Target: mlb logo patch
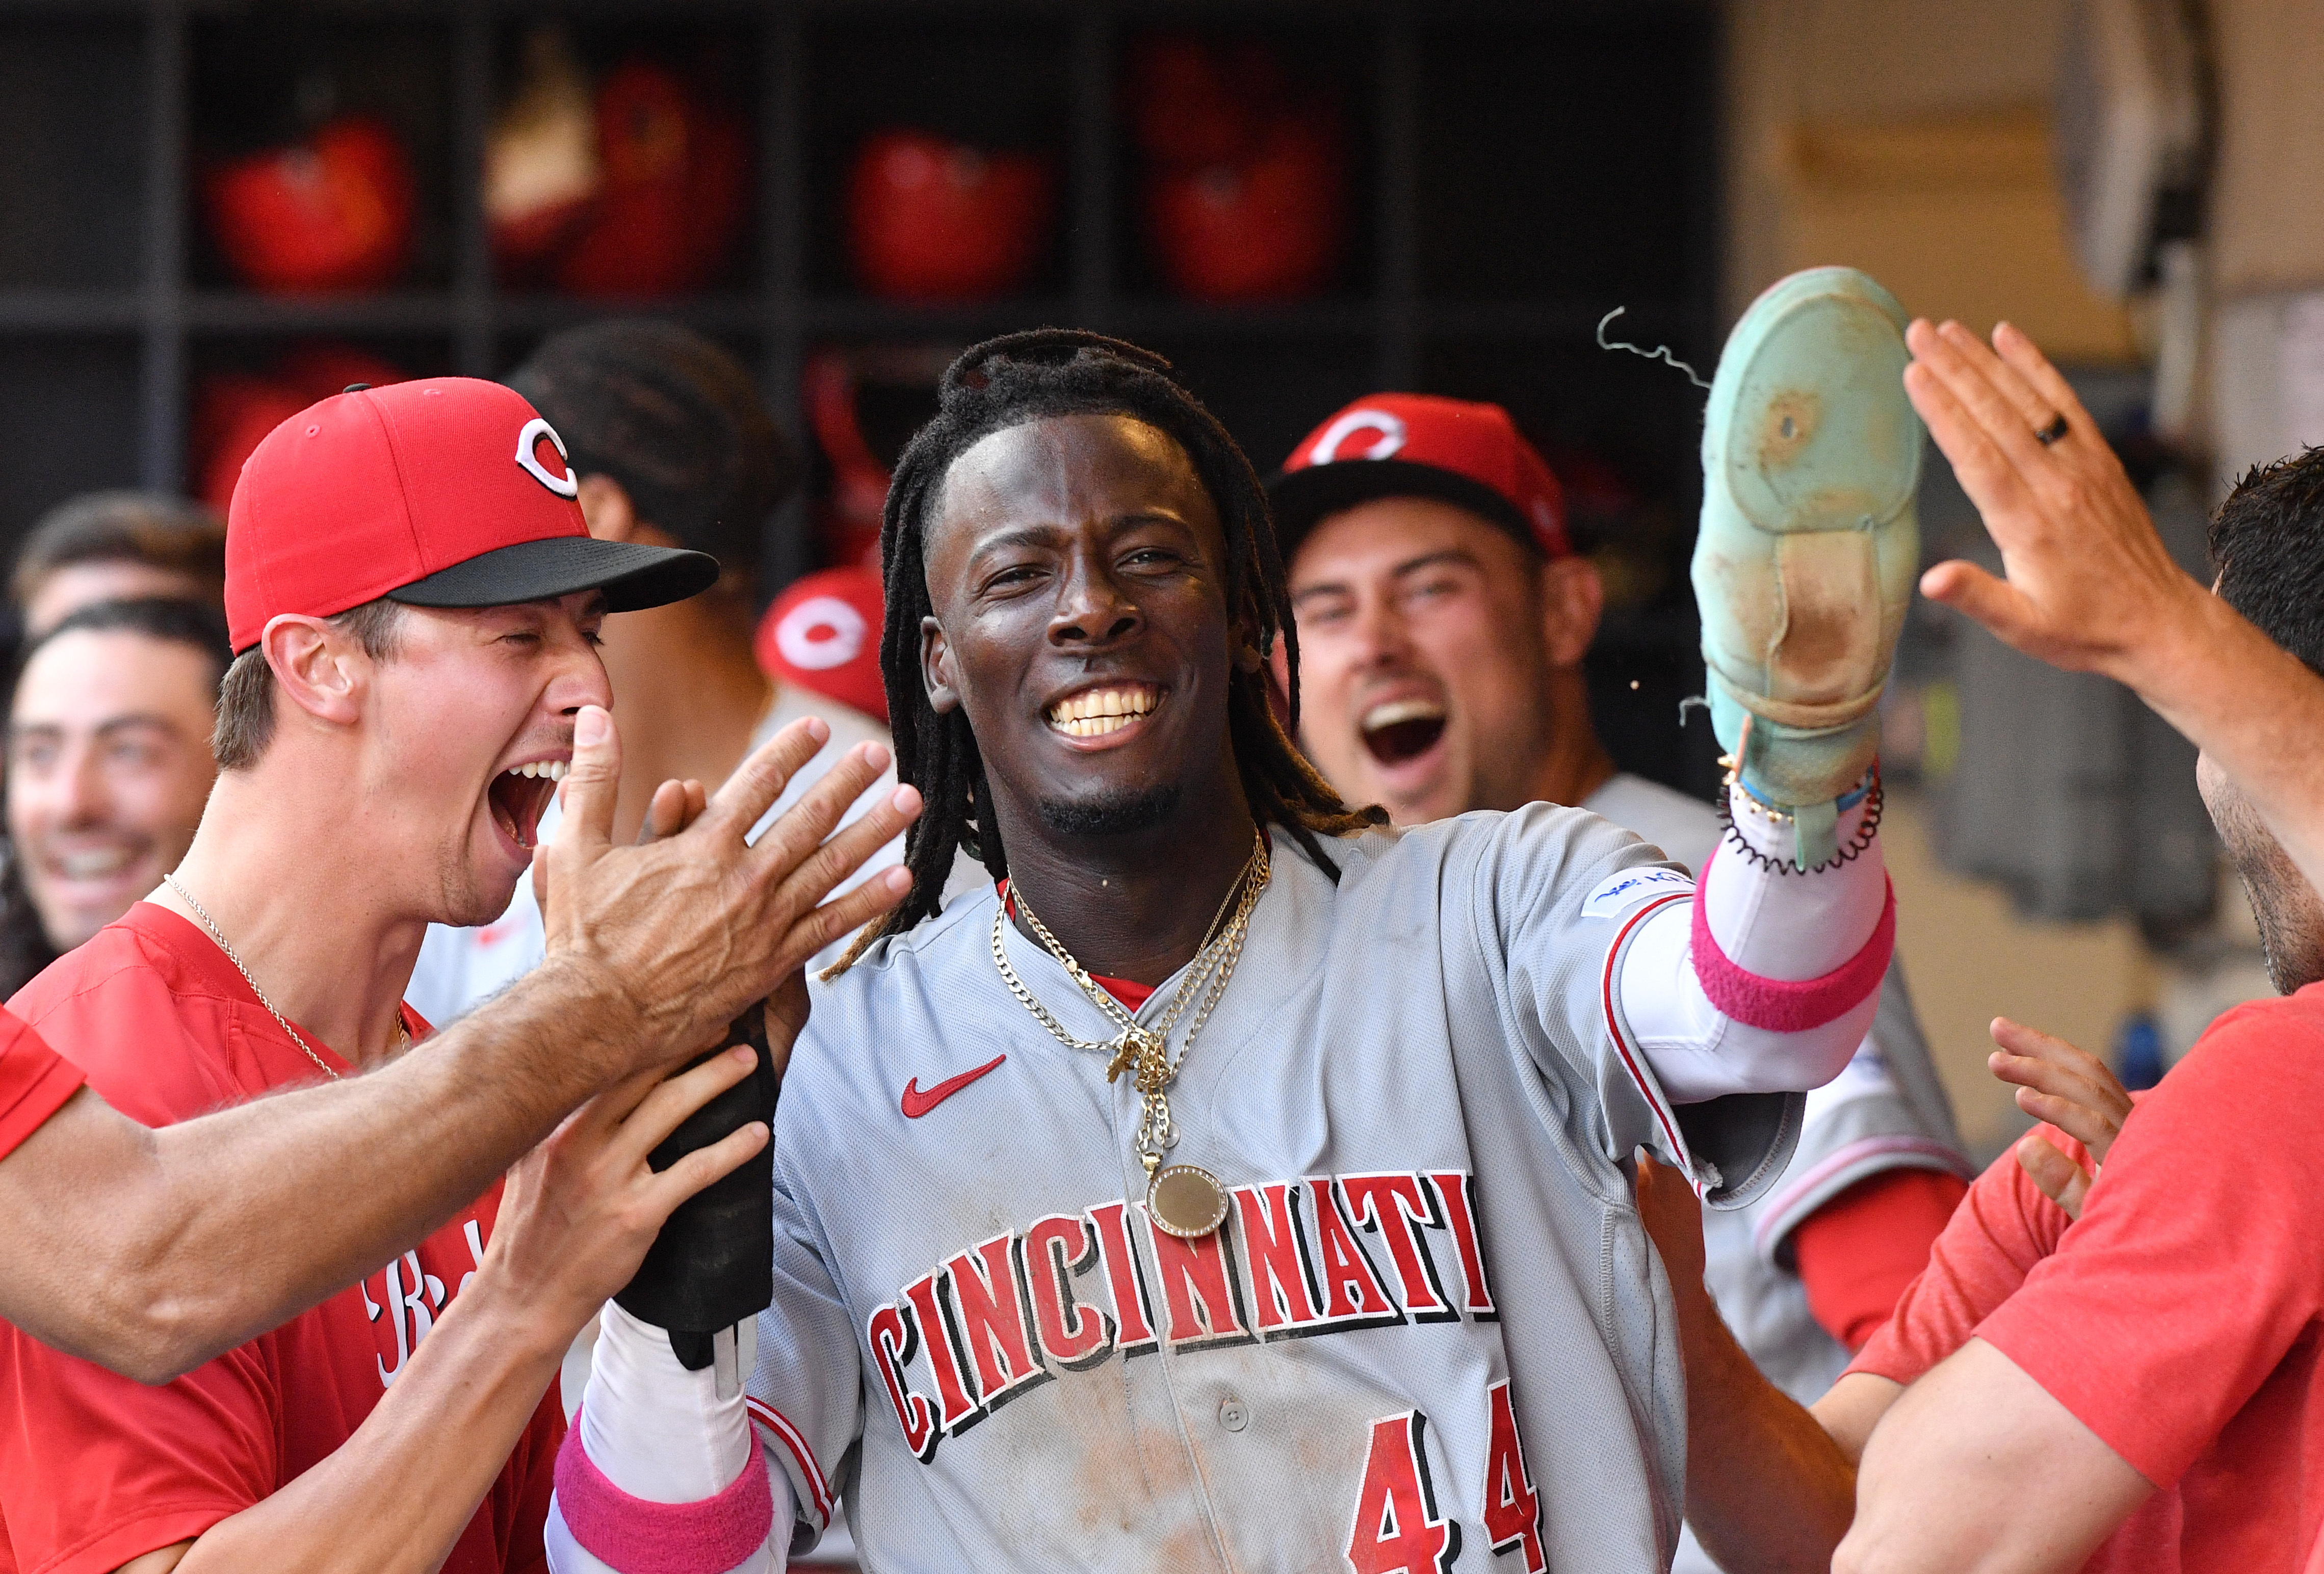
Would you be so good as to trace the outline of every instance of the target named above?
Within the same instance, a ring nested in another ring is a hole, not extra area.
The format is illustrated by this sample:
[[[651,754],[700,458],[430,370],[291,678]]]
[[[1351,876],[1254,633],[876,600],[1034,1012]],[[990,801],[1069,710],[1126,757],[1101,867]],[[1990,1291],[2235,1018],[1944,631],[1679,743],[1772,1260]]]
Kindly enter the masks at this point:
[[[1680,870],[1656,867],[1625,870],[1598,883],[1584,899],[1581,910],[1582,917],[1614,918],[1651,899],[1674,895],[1692,895],[1695,889],[1695,881]]]

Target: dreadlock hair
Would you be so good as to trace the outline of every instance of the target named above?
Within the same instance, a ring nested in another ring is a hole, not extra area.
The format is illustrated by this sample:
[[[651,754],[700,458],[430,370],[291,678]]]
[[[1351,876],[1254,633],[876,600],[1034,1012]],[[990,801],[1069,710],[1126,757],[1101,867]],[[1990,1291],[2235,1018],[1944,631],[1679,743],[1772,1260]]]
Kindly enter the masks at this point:
[[[1092,414],[1125,415],[1171,436],[1186,455],[1219,513],[1225,540],[1225,595],[1230,612],[1254,630],[1262,658],[1279,635],[1286,648],[1289,725],[1297,723],[1297,642],[1286,573],[1262,487],[1245,454],[1196,397],[1172,378],[1170,363],[1150,351],[1088,331],[1044,328],[991,338],[964,352],[942,375],[938,413],[915,434],[898,462],[883,512],[881,544],[886,603],[881,656],[899,777],[922,792],[925,811],[908,832],[906,862],[915,883],[903,903],[865,930],[826,979],[846,969],[875,939],[906,931],[937,910],[956,850],[966,848],[999,880],[1008,869],[976,742],[963,710],[937,714],[925,693],[920,663],[921,621],[934,610],[925,572],[924,541],[951,465],[974,444],[993,433],[1047,418]],[[1334,880],[1339,870],[1318,841],[1388,822],[1379,807],[1351,810],[1296,748],[1270,704],[1264,659],[1256,673],[1232,664],[1228,686],[1230,740],[1244,793],[1260,824],[1277,824]]]

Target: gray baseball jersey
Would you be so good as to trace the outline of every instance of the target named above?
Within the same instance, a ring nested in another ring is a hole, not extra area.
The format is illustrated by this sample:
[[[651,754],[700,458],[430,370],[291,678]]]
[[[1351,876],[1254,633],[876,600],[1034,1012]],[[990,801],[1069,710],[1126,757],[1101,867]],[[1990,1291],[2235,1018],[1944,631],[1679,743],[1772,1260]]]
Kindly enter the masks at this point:
[[[1628,1041],[1611,980],[1638,920],[1687,889],[1638,840],[1587,813],[1540,805],[1333,842],[1336,884],[1281,834],[1237,973],[1172,1089],[1181,1161],[1210,1168],[1232,1192],[1227,1225],[1193,1243],[1151,1229],[1143,1213],[1135,1091],[1047,1033],[1005,989],[990,953],[997,900],[988,887],[874,952],[816,997],[776,1116],[776,1298],[761,1323],[749,1404],[762,1443],[788,1475],[805,1549],[841,1494],[868,1563],[882,1571],[1081,1568],[1187,1570],[1662,1569],[1678,1539],[1685,1401],[1667,1282],[1636,1214],[1625,1162],[1638,1145],[1692,1171],[1717,1205],[1747,1204],[1780,1174],[1800,1123],[1799,1094],[1744,1095],[1674,1110]],[[1114,1031],[1056,962],[1007,929],[1015,970],[1071,1033],[1102,1040]]]
[[[1973,1178],[1950,1105],[1906,992],[1900,961],[1894,961],[1884,981],[1877,1014],[1865,1042],[1840,1077],[1807,1095],[1805,1126],[1789,1166],[1776,1183],[1745,1208],[1706,1214],[1706,1278],[1726,1320],[1768,1378],[1804,1404],[1820,1396],[1845,1368],[1849,1353],[1814,1321],[1786,1249],[1791,1231],[1825,1202],[1867,1177],[1895,1168],[1928,1168]],[[1722,828],[1714,808],[1643,778],[1618,774],[1585,802],[1584,807],[1637,834],[1697,874],[1717,842]]]
[[[1974,1177],[1957,1132],[1954,1117],[1906,992],[1900,960],[1891,962],[1871,1031],[1840,1078],[1807,1094],[1804,1129],[1783,1177],[1745,1208],[1705,1212],[1705,1278],[1724,1320],[1768,1379],[1803,1404],[1820,1397],[1845,1369],[1849,1353],[1814,1320],[1787,1249],[1792,1231],[1819,1208],[1858,1182],[1887,1170],[1919,1167]],[[1722,832],[1714,808],[1643,778],[1618,774],[1585,801],[1584,807],[1632,831],[1698,874]],[[1676,1574],[1702,1574],[1716,1568],[1690,1534],[1675,1560]]]

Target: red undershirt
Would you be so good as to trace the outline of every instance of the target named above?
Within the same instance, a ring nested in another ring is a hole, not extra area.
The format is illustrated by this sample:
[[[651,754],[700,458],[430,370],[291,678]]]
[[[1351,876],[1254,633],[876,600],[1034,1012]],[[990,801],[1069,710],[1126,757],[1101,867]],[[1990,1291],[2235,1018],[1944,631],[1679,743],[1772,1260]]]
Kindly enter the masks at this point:
[[[1894,1170],[1868,1178],[1837,1195],[1796,1227],[1791,1237],[1798,1269],[1814,1320],[1852,1353],[1856,1352],[1888,1321],[1904,1290],[1929,1264],[1932,1248],[1969,1188],[1951,1173],[1916,1168]]]

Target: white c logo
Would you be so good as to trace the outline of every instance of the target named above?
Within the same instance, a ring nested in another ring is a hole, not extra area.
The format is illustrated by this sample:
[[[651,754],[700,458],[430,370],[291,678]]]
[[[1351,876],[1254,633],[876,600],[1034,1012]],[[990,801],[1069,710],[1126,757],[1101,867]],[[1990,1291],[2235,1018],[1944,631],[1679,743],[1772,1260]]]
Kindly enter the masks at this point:
[[[1337,462],[1341,446],[1355,433],[1369,431],[1379,434],[1379,442],[1359,457],[1372,460],[1386,459],[1405,446],[1406,425],[1400,418],[1384,410],[1360,409],[1346,412],[1333,422],[1317,441],[1310,458],[1311,465],[1319,465]]]
[[[515,462],[552,493],[568,499],[577,498],[577,479],[571,474],[569,456],[560,437],[546,419],[536,416],[525,424],[520,432],[515,456]],[[536,445],[544,437],[553,446],[567,467],[567,474],[560,477],[549,473],[536,456]]]
[[[853,659],[862,650],[868,630],[867,621],[855,608],[840,598],[825,595],[808,598],[787,612],[775,631],[776,646],[784,659],[801,670],[820,671],[838,667]]]

